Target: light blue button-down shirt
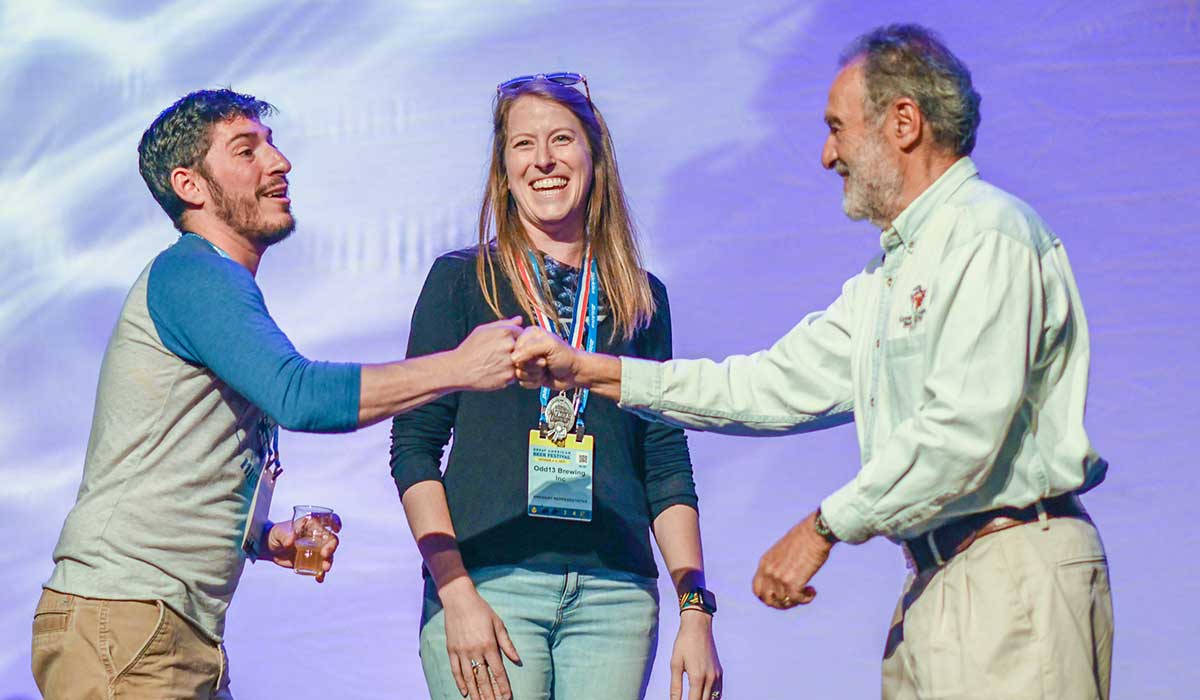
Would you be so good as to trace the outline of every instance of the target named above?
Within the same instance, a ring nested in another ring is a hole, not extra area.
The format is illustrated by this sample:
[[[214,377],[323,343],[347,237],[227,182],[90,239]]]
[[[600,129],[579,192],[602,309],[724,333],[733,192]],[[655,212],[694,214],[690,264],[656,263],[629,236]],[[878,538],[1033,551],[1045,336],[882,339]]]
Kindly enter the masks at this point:
[[[1107,465],[1092,448],[1083,426],[1089,363],[1088,330],[1076,284],[1061,242],[1028,205],[980,179],[973,161],[964,156],[906,208],[881,237],[882,255],[844,285],[841,295],[825,311],[808,316],[768,350],[722,360],[674,360],[662,364],[622,357],[622,407],[644,416],[695,429],[742,435],[797,433],[855,421],[863,464],[855,478],[822,501],[822,512],[834,533],[847,542],[860,542],[876,535],[907,540],[958,516],[1005,506],[1026,506],[1039,499],[1088,488],[1102,480]]]

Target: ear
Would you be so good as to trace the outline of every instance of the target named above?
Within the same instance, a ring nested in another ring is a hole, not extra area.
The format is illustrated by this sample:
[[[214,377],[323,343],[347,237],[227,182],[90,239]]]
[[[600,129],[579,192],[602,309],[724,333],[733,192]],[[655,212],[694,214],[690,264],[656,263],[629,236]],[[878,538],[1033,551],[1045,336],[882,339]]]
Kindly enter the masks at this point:
[[[901,97],[893,102],[890,111],[890,116],[888,128],[889,134],[898,146],[905,151],[911,150],[921,142],[924,124],[923,115],[917,103],[910,97]]]
[[[208,193],[207,184],[196,169],[177,167],[170,172],[169,180],[177,197],[187,204],[197,207],[201,206],[208,200]]]

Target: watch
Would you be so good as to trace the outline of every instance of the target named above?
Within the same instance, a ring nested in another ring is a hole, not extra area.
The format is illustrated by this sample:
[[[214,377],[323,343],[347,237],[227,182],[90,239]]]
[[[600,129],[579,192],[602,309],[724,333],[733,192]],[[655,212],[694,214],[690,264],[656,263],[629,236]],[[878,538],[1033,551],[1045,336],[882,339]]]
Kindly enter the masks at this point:
[[[717,611],[717,606],[715,594],[704,588],[700,587],[696,587],[686,593],[679,595],[680,612],[691,609],[701,611],[711,615]]]
[[[817,534],[832,545],[840,541],[836,534],[830,528],[824,518],[820,508],[818,508],[815,514],[814,521],[814,528]]]

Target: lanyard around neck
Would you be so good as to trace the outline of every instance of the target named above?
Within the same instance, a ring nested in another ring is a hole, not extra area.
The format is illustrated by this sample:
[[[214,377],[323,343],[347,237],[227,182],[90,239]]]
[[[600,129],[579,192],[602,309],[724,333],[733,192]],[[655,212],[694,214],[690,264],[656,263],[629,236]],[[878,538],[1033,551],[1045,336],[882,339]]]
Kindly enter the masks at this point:
[[[569,335],[565,337],[572,347],[585,349],[589,352],[594,352],[597,346],[598,326],[599,286],[597,265],[589,245],[585,248],[579,283],[574,304],[574,315]],[[556,323],[549,318],[541,292],[542,286],[539,263],[534,251],[528,251],[528,265],[523,264],[520,268],[521,277],[531,297],[540,303],[535,305],[535,323],[549,332],[561,335]],[[583,434],[583,414],[590,391],[584,388],[576,393],[575,400],[577,434]],[[551,390],[543,386],[539,393],[541,408],[538,425],[546,424],[545,411],[551,397]]]
[[[198,234],[191,232],[187,232],[182,235],[185,237],[193,237],[203,242],[211,248],[222,257],[226,259],[232,260],[231,256],[222,249]]]

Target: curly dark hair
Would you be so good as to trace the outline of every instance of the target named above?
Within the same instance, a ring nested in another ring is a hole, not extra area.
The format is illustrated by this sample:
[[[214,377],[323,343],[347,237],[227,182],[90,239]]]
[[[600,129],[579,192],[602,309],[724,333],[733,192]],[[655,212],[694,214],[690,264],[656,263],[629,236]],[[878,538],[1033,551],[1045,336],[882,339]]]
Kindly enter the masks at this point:
[[[219,121],[228,121],[240,116],[257,121],[276,112],[272,105],[253,96],[223,89],[201,90],[189,93],[161,112],[143,134],[138,147],[140,173],[151,193],[179,230],[183,230],[183,215],[186,210],[184,202],[175,194],[170,181],[170,172],[177,167],[196,168],[204,174],[203,160],[211,145],[212,125]]]
[[[877,28],[859,37],[849,45],[842,55],[839,63],[843,66],[862,58],[866,93],[866,113],[869,118],[879,119],[890,104],[899,97],[908,97],[916,101],[924,117],[930,125],[935,142],[961,156],[969,155],[974,148],[980,119],[980,96],[973,86],[970,72],[933,31],[916,24],[895,24]]]

